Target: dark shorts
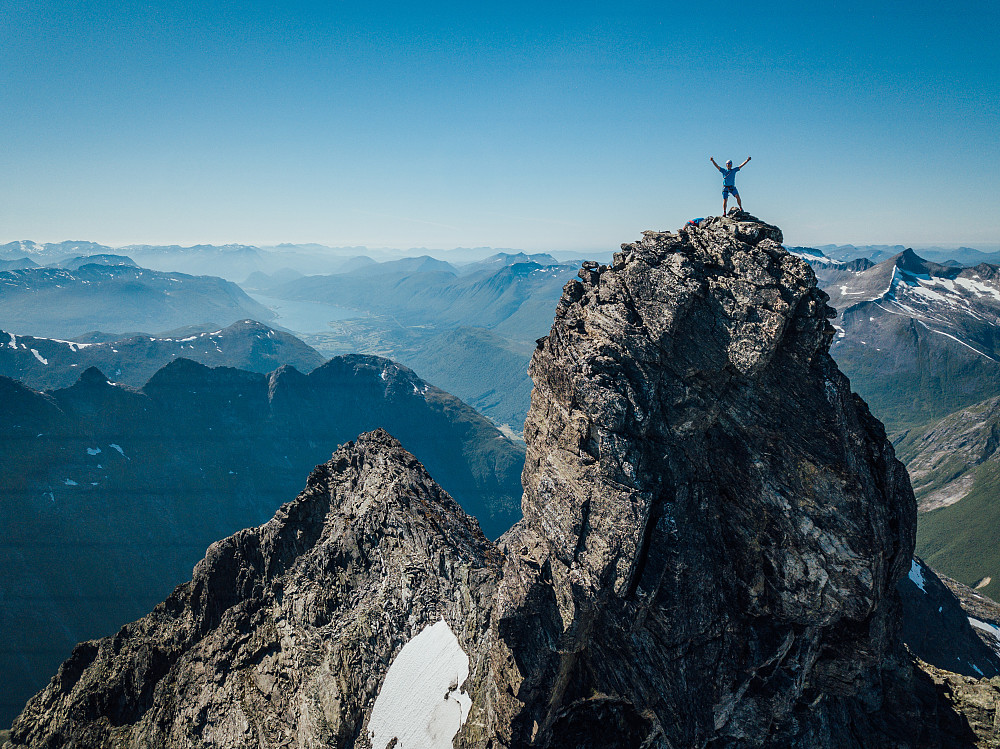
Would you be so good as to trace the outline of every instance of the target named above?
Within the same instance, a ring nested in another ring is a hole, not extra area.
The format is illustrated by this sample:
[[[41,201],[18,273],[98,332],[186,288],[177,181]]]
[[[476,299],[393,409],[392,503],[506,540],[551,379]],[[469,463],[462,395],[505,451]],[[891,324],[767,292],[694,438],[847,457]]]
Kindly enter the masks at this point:
[[[723,188],[722,195],[724,199],[730,194],[734,195],[739,197],[739,194],[735,186],[724,185]]]

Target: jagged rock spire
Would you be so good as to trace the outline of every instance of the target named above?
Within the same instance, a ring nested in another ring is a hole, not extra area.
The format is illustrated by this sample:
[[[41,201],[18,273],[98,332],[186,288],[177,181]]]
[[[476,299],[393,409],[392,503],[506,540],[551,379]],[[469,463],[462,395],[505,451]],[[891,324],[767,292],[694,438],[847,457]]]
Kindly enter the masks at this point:
[[[781,230],[739,212],[670,233],[646,232],[641,241],[623,246],[610,267],[588,262],[563,293],[551,332],[538,346],[529,368],[535,384],[526,430],[524,521],[501,540],[509,556],[497,612],[498,647],[517,664],[509,686],[488,709],[503,714],[504,741],[549,746],[611,746],[616,733],[630,738],[621,745],[700,746],[716,741],[779,746],[849,746],[851,731],[885,703],[885,673],[904,668],[893,589],[912,555],[915,509],[908,480],[885,435],[827,353],[833,331],[827,320],[833,313],[807,264],[783,250]]]

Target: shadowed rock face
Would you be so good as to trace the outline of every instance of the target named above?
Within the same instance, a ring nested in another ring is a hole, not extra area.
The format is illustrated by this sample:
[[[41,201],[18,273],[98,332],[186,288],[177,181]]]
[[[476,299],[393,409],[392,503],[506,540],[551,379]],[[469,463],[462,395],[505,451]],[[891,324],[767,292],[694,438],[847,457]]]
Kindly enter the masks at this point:
[[[535,386],[525,433],[524,518],[494,546],[394,440],[380,432],[364,435],[311,475],[307,489],[268,524],[215,544],[188,582],[150,615],[105,641],[84,643],[15,723],[12,741],[33,746],[229,746],[370,747],[368,722],[390,662],[416,634],[444,617],[470,661],[468,681],[448,686],[447,695],[467,693],[473,703],[454,745],[469,747],[795,747],[800,748],[972,746],[970,729],[943,703],[944,686],[918,674],[901,643],[897,580],[910,568],[915,518],[913,491],[881,428],[828,356],[831,313],[808,265],[783,250],[780,231],[741,212],[675,233],[650,233],[618,254],[611,268],[589,263],[565,290],[549,337],[540,341],[530,367]]]
[[[567,284],[549,337],[540,341],[530,369],[535,385],[526,429],[524,520],[500,540],[508,555],[496,616],[498,662],[513,661],[495,701],[483,707],[500,715],[497,731],[512,745],[605,746],[616,731],[659,746],[745,745],[852,746],[884,718],[882,682],[905,670],[893,584],[909,566],[915,523],[913,492],[881,428],[827,354],[833,331],[827,320],[833,314],[807,265],[783,250],[780,230],[739,213],[735,219],[713,219],[675,234],[647,232],[641,242],[624,246],[611,268],[586,263],[580,281]]]
[[[897,585],[903,608],[902,638],[914,655],[929,665],[972,678],[990,678],[1000,676],[1000,645],[992,634],[1000,607],[955,581],[945,581],[921,560],[914,557],[909,574],[901,579]],[[978,622],[982,628],[973,627],[972,621]]]
[[[384,431],[375,431],[347,444],[310,475],[306,489],[262,527],[246,530],[212,545],[191,579],[146,617],[125,627],[113,637],[80,644],[45,689],[29,703],[10,734],[15,745],[87,747],[167,747],[354,746],[392,658],[415,633],[444,617],[466,651],[473,650],[486,628],[499,556],[474,521],[428,476],[420,464]]]

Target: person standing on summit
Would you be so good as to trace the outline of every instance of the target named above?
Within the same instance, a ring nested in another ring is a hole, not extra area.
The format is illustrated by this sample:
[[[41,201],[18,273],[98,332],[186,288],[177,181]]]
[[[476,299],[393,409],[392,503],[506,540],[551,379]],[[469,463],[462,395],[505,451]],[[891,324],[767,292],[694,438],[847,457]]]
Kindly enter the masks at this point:
[[[710,157],[710,161],[723,175],[723,209],[722,216],[726,215],[728,196],[730,193],[735,196],[740,210],[743,210],[740,196],[735,186],[735,174],[752,159],[749,155],[746,160],[740,165],[734,168],[731,160],[727,160],[725,168],[721,167],[714,161],[714,157]]]

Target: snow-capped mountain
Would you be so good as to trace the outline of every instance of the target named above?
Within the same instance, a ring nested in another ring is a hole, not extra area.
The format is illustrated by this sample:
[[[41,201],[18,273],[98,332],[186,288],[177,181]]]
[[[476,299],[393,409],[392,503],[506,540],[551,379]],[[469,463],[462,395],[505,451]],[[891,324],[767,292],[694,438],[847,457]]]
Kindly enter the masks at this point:
[[[66,241],[55,243],[40,243],[28,240],[19,240],[0,245],[0,257],[8,259],[13,258],[25,257],[42,258],[46,262],[63,259],[72,256],[112,253],[112,247],[88,241]]]
[[[116,382],[140,388],[160,368],[175,359],[183,357],[208,366],[226,366],[265,374],[286,363],[307,373],[324,362],[324,357],[297,338],[252,320],[241,320],[223,329],[170,335],[135,335],[103,341],[75,341],[19,335],[0,330],[0,375],[10,377],[38,390],[67,387],[75,383],[83,371],[94,366]]]
[[[909,249],[887,261],[841,278],[841,283],[828,283],[826,290],[842,319],[877,310],[914,319],[933,332],[948,336],[982,356],[996,359],[992,332],[1000,321],[1000,267],[984,264],[970,268],[942,265],[924,260]],[[980,345],[971,345],[978,340]]]
[[[870,403],[876,415],[892,430],[920,424],[1000,393],[1000,267],[987,264],[966,268],[928,262],[909,249],[875,266],[863,259],[843,263],[823,256],[811,256],[796,249],[796,253],[809,262],[838,314],[833,323],[838,332],[830,351],[852,381],[853,387]]]

